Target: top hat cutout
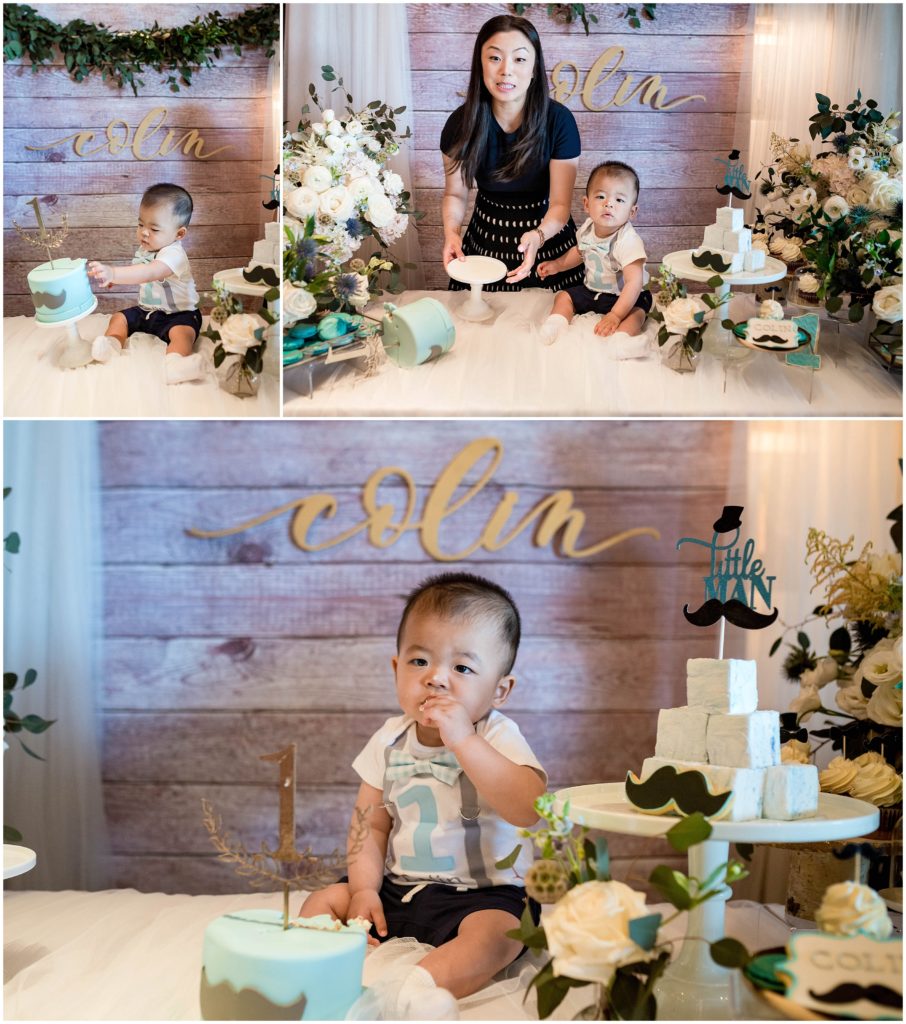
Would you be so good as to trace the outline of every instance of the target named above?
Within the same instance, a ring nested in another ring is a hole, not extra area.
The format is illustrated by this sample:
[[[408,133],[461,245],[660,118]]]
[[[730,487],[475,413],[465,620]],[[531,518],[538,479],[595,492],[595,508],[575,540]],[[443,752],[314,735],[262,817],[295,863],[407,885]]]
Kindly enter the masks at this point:
[[[741,519],[740,515],[743,510],[743,506],[724,506],[722,514],[718,520],[713,524],[713,528],[716,533],[728,533],[741,527]]]

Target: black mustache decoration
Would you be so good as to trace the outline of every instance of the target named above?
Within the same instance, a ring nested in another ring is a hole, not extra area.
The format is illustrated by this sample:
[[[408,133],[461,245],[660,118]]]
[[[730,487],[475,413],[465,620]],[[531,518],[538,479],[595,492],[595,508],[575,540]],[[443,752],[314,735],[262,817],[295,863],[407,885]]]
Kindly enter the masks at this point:
[[[762,629],[774,624],[780,611],[776,608],[769,614],[758,613],[735,598],[722,603],[716,598],[711,598],[695,611],[690,613],[688,604],[683,607],[684,617],[692,624],[702,627],[709,626],[719,621],[722,617],[732,624],[747,629]]]
[[[719,255],[707,250],[698,256],[694,254],[690,257],[695,267],[702,269],[711,269],[719,273],[727,272],[732,264],[724,261]]]
[[[711,792],[707,779],[702,773],[692,770],[679,772],[673,765],[666,765],[656,770],[644,783],[630,771],[625,784],[626,796],[630,803],[644,811],[662,814],[676,810],[687,816],[699,811],[707,817],[714,817],[727,807],[732,795],[732,790],[715,794]]]
[[[722,186],[717,186],[716,189],[721,195],[726,195],[730,194],[742,200],[746,200],[751,198],[751,194],[743,191],[733,186],[724,185]]]
[[[251,271],[243,269],[243,278],[250,283],[256,283],[260,282],[271,287],[277,287],[279,284],[279,278],[275,270],[261,266],[256,266]]]
[[[880,984],[874,984],[863,986],[856,983],[843,983],[824,994],[820,994],[810,989],[808,994],[815,1000],[830,1004],[846,1004],[853,1003],[861,999],[865,999],[878,1005],[898,1009],[902,1009],[902,996],[888,987]]]
[[[42,307],[50,309],[57,309],[62,307],[66,301],[66,291],[64,290],[58,296],[52,293],[40,292],[32,292],[32,297],[35,307]]]
[[[267,202],[263,202],[262,205],[265,209],[272,210],[279,207],[279,199],[275,197]],[[274,181],[280,172],[279,165],[274,171]],[[272,190],[272,196],[275,194]]]

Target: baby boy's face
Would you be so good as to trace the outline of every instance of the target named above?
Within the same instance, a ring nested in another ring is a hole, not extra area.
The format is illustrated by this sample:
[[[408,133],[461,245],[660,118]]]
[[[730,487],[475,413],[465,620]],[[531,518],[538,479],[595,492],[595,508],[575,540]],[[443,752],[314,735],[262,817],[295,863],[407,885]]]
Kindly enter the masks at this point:
[[[185,236],[186,228],[178,223],[171,207],[166,202],[153,205],[141,205],[139,215],[136,236],[140,248],[155,252]]]
[[[605,236],[612,234],[635,215],[637,209],[635,191],[633,181],[627,177],[603,174],[598,174],[594,182],[593,187],[584,199],[584,207],[594,224],[598,235]]]
[[[428,696],[441,694],[449,696],[463,705],[474,725],[494,707],[505,702],[513,681],[512,676],[503,676],[505,650],[496,623],[491,620],[452,619],[434,614],[421,614],[416,610],[407,619],[401,639],[399,654],[392,661],[396,679],[397,696],[401,709],[421,724],[423,720],[422,704]]]

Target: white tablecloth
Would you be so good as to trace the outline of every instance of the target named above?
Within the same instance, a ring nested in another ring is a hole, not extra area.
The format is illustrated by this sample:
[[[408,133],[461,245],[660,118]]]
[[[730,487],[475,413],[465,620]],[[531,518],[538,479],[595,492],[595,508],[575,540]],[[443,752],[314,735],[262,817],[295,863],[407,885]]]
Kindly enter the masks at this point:
[[[210,896],[143,894],[130,889],[99,892],[6,892],[4,898],[4,1019],[93,1019],[98,1020],[199,1019],[198,993],[203,933],[208,922],[225,913],[263,907],[281,910],[281,894],[254,894]],[[533,968],[523,956],[508,992],[490,1001],[479,992],[460,1003],[463,1019],[536,1020],[534,998],[521,1002]],[[789,931],[778,913],[748,901],[728,905],[728,932],[754,950],[784,944]],[[574,990],[553,1017],[568,1020],[589,1001],[587,990]],[[373,983],[371,963],[378,962],[377,954],[368,954],[364,984]],[[683,917],[666,928],[671,937],[683,934]],[[292,906],[295,911],[302,899],[294,894]]]
[[[278,361],[275,354],[268,352],[265,358],[271,362],[271,371],[263,373],[257,397],[241,399],[224,392],[212,375],[202,381],[167,386],[164,367],[165,345],[158,339],[143,333],[133,335],[124,353],[106,364],[93,363],[75,370],[61,370],[56,363],[66,333],[64,328],[54,330],[36,327],[34,318],[21,316],[3,320],[4,378],[4,415],[8,417],[39,418],[232,418],[280,416]],[[110,317],[105,314],[93,314],[76,324],[82,337],[90,340],[103,332]],[[201,338],[195,349],[211,354],[214,348],[210,339]]]
[[[836,333],[836,325],[823,324],[819,347],[824,364],[811,381],[812,371],[785,365],[780,355],[737,348],[742,359],[730,367],[724,392],[724,364],[706,351],[695,373],[679,375],[662,364],[658,346],[651,341],[643,358],[614,360],[614,342],[594,335],[596,313],[578,317],[553,346],[544,346],[536,331],[551,310],[553,294],[538,288],[517,293],[491,293],[485,297],[499,313],[489,324],[475,324],[462,320],[455,313],[467,292],[410,292],[393,301],[402,306],[428,295],[439,300],[452,312],[457,337],[451,351],[436,361],[406,371],[387,361],[373,378],[364,379],[355,362],[316,367],[314,397],[308,397],[306,368],[292,368],[284,374],[284,412],[291,416],[680,416],[900,416],[902,411],[902,381],[877,364],[863,343]],[[741,295],[731,300],[731,316],[738,321],[754,313],[754,297]]]

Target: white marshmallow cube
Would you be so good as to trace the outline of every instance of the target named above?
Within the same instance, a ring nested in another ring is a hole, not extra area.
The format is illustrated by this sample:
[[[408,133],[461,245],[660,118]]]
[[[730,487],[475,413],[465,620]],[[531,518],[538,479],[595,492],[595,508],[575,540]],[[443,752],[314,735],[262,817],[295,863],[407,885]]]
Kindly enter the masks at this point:
[[[659,757],[651,757],[644,760],[640,777],[643,782],[660,768],[672,764],[678,771],[687,770],[699,771],[708,779],[711,791],[715,794],[731,790],[733,794],[727,810],[725,806],[717,820],[740,821],[753,820],[763,816],[764,769],[734,768]]]
[[[745,253],[751,250],[752,244],[750,230],[745,228],[738,230],[724,231],[722,248],[735,253]]]
[[[708,762],[717,765],[752,768],[766,768],[780,763],[779,711],[765,710],[744,714],[712,715],[709,719],[707,735]]]
[[[750,272],[756,272],[765,268],[766,264],[766,253],[760,249],[752,249],[745,254],[744,267],[745,271]]]
[[[782,764],[769,767],[765,770],[765,783],[763,816],[768,819],[786,821],[815,816],[817,812],[819,791],[819,775],[817,767],[811,764]]]
[[[738,231],[744,227],[744,210],[740,207],[733,207],[725,206],[717,209],[716,214],[716,223],[726,230]]]
[[[695,762],[707,762],[706,736],[709,713],[701,708],[679,707],[659,710],[655,751],[655,756]]]
[[[724,240],[725,229],[716,223],[705,226],[702,247],[712,249],[720,249],[724,248],[723,242]]]
[[[687,705],[702,708],[713,714],[746,714],[756,710],[758,695],[757,689],[756,662],[751,660],[731,659],[687,659]]]

